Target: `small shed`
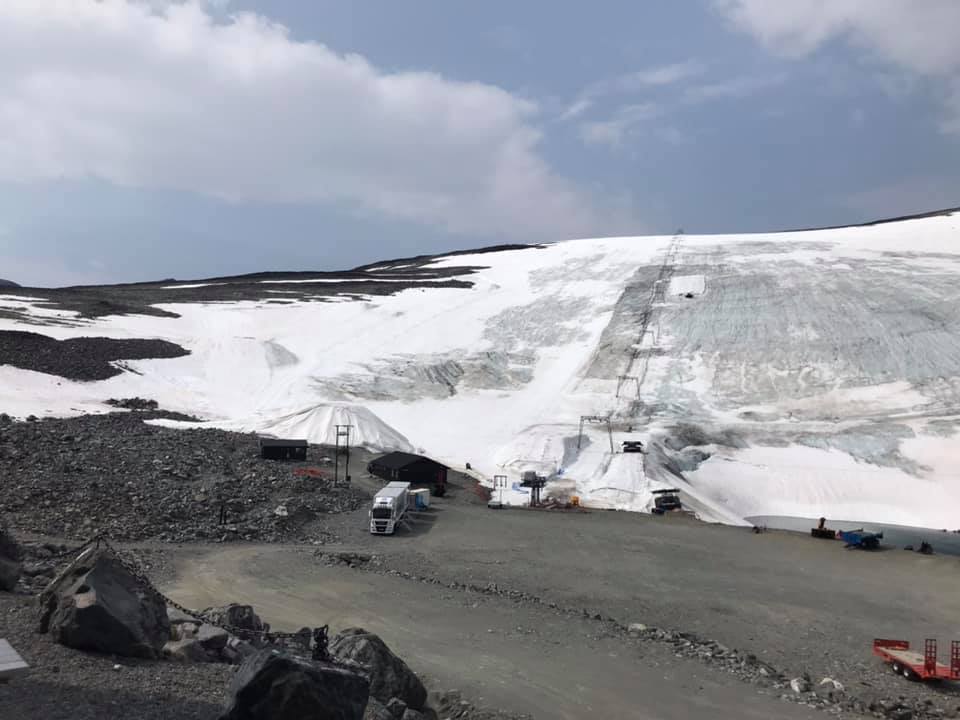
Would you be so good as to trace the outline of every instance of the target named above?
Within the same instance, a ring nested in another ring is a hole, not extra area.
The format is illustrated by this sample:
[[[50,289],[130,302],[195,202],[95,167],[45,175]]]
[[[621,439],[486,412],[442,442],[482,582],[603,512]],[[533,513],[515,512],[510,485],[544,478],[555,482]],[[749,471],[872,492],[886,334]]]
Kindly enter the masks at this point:
[[[308,444],[306,440],[277,439],[278,438],[259,438],[260,455],[262,459],[279,460],[296,460],[303,461],[307,459],[307,452]]]
[[[447,467],[427,457],[401,452],[393,452],[370,461],[367,467],[368,472],[389,482],[395,481],[408,482],[413,487],[419,486],[428,487],[433,495],[442,496],[445,492],[447,480]]]

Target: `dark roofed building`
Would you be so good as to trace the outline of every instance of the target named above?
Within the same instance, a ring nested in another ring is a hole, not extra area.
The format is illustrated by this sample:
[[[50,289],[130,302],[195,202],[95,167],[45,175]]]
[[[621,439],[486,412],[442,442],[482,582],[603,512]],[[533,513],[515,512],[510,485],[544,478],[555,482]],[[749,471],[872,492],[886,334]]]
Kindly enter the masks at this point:
[[[306,440],[295,440],[287,439],[267,438],[259,437],[260,454],[263,459],[280,460],[296,460],[303,461],[307,459],[307,454],[308,444]]]
[[[370,461],[367,467],[368,472],[389,482],[395,481],[408,482],[412,486],[418,486],[429,487],[433,495],[441,496],[445,493],[447,478],[447,467],[429,458],[417,455],[401,452],[393,452]]]

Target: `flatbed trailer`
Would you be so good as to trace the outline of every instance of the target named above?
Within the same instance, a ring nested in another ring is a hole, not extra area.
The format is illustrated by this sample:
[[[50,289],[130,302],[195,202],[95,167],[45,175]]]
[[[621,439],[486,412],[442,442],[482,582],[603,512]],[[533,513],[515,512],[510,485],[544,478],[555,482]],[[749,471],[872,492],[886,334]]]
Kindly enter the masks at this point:
[[[884,639],[875,639],[873,643],[873,653],[892,666],[893,671],[909,679],[930,680],[940,679],[960,681],[960,641],[951,641],[950,666],[941,664],[937,658],[937,639],[925,639],[923,654],[911,650],[909,641]]]

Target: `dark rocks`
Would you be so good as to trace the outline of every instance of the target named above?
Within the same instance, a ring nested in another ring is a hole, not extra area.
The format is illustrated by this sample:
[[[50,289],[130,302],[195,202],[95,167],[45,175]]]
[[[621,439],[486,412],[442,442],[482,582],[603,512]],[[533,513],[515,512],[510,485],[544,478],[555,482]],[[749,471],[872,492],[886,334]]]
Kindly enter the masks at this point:
[[[215,626],[207,624],[203,624],[199,628],[196,635],[196,639],[207,652],[214,653],[218,653],[225,648],[231,636],[227,631]]]
[[[388,710],[386,706],[374,697],[370,697],[365,711],[363,716],[363,720],[395,720],[394,715]]]
[[[103,380],[121,374],[124,370],[116,365],[115,361],[156,358],[174,358],[188,355],[189,351],[171,342],[155,339],[118,339],[99,337],[85,337],[62,340],[33,332],[0,330],[0,365],[4,364],[74,380],[83,381]]]
[[[428,693],[422,683],[404,662],[391,651],[379,636],[359,628],[349,628],[338,634],[331,643],[330,650],[335,658],[359,665],[365,669],[370,678],[370,695],[387,704],[394,698],[399,698],[410,708],[421,710],[425,705]]]
[[[217,624],[208,623],[174,608],[169,608],[167,612],[171,627],[170,639],[163,652],[176,660],[240,664],[258,650],[255,644],[231,633]],[[270,626],[263,623],[250,606],[232,605],[208,609],[202,614],[215,622],[234,627],[240,635],[245,634],[240,630],[266,632]],[[190,647],[188,653],[183,649],[187,647],[176,643],[191,643],[196,645],[197,651]],[[259,640],[258,635],[251,632],[250,639]]]
[[[232,603],[225,606],[208,608],[201,612],[202,616],[209,620],[212,624],[232,630],[236,629],[250,631],[255,633],[268,632],[270,628],[269,624],[263,623],[254,610],[252,606]]]
[[[345,668],[308,661],[276,650],[264,649],[249,658],[240,668],[231,685],[229,705],[219,720],[362,720],[369,695],[369,682],[362,674]]]
[[[103,549],[88,549],[75,563],[53,581],[40,597],[40,632],[49,632],[56,642],[69,647],[131,657],[158,658],[170,636],[170,626],[163,600],[145,588],[128,572],[111,552]]]
[[[133,398],[126,398],[120,399],[112,398],[105,401],[105,404],[115,407],[125,409],[136,411],[150,411],[157,410],[160,404],[155,400],[135,397]]]
[[[226,645],[220,652],[220,656],[223,662],[234,664],[241,664],[248,658],[257,652],[257,648],[250,643],[234,636],[230,636]]]
[[[255,436],[216,430],[179,430],[148,425],[143,420],[171,415],[143,411],[0,425],[0,473],[5,489],[0,495],[0,512],[16,530],[83,541],[99,530],[116,540],[159,540],[165,542],[302,541],[327,542],[336,538],[328,529],[330,514],[353,511],[368,501],[368,494],[348,486],[335,486],[329,477],[303,477],[295,473],[305,465],[261,460]],[[280,503],[296,511],[281,519],[273,513]],[[310,466],[327,464],[312,457]],[[221,508],[226,514],[226,523],[221,524]]]
[[[386,703],[385,708],[395,720],[401,720],[407,710],[407,706],[405,702],[397,697],[392,698]]]
[[[0,523],[0,591],[12,592],[16,586],[23,568],[23,553],[20,546],[4,524]]]

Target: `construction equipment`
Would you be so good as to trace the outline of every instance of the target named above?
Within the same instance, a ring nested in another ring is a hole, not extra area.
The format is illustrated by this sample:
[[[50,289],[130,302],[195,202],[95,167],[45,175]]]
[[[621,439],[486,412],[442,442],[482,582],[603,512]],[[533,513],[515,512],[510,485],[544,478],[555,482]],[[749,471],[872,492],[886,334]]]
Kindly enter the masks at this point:
[[[840,539],[844,541],[846,548],[854,548],[870,550],[876,550],[880,545],[880,541],[883,537],[883,532],[873,532],[865,531],[861,529],[845,531],[841,530],[838,534]]]
[[[817,527],[811,529],[811,536],[816,538],[836,540],[837,538],[837,531],[830,529],[825,526],[826,520],[825,518],[821,517]]]
[[[936,639],[925,639],[923,654],[910,650],[909,641],[882,639],[874,639],[873,644],[873,653],[891,665],[894,672],[908,679],[919,680],[928,680],[943,679],[960,681],[960,641],[951,641],[950,666],[938,663]]]
[[[654,496],[654,506],[651,510],[652,514],[662,515],[669,512],[682,510],[682,504],[679,498],[679,494],[680,490],[676,488],[669,488],[651,491]]]

